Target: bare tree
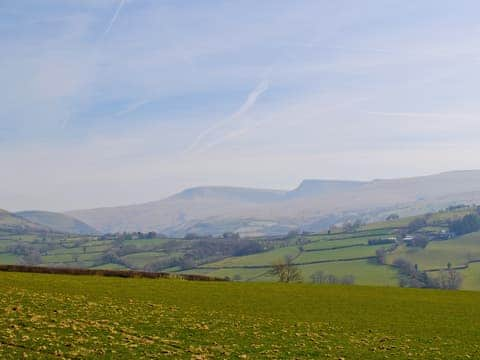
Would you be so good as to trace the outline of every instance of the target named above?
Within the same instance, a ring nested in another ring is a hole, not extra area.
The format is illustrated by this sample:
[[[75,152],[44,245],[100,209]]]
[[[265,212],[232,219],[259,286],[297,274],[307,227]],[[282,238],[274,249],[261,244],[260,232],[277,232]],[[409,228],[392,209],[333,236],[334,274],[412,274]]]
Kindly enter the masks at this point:
[[[387,253],[385,249],[383,248],[381,248],[376,250],[376,260],[378,264],[384,265],[386,262],[386,257]]]
[[[453,290],[458,289],[462,286],[463,278],[461,274],[457,271],[453,269],[451,263],[449,262],[447,266],[447,270],[445,270],[441,271],[438,281],[439,281],[440,288]]]
[[[298,268],[293,262],[293,258],[291,256],[287,256],[282,260],[278,261],[272,265],[271,274],[279,278],[280,282],[288,283],[293,282],[302,282],[302,276],[301,272]]]
[[[320,284],[333,284],[352,285],[355,283],[355,279],[353,275],[347,275],[340,278],[332,274],[328,274],[320,270],[312,274],[310,278],[313,283]]]
[[[310,277],[312,282],[316,284],[320,284],[324,283],[325,276],[326,274],[321,270],[319,270],[315,272]]]

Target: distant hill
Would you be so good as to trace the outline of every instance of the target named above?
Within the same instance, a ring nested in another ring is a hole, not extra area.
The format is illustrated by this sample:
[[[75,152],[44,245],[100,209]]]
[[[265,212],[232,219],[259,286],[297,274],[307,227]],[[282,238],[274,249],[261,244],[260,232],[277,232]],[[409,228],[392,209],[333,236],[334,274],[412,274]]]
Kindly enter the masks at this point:
[[[287,192],[287,196],[291,198],[300,197],[311,197],[334,193],[336,192],[349,191],[359,188],[367,182],[355,181],[349,181],[327,180],[312,180],[305,180],[301,183],[299,187],[289,192]]]
[[[169,198],[171,200],[198,200],[213,199],[227,201],[235,201],[253,203],[267,203],[282,200],[288,192],[279,190],[254,189],[250,188],[228,187],[217,186],[215,187],[197,187],[185,190]]]
[[[0,232],[28,233],[46,232],[50,232],[52,230],[46,226],[38,224],[23,218],[7,211],[0,209]]]
[[[55,231],[65,233],[85,235],[99,233],[94,228],[79,220],[67,215],[59,213],[43,211],[23,211],[15,214],[17,216],[27,220],[47,227]]]
[[[291,191],[226,187],[199,187],[186,190],[163,200],[137,205],[74,211],[68,213],[102,232],[133,231],[157,231],[176,236],[181,236],[189,232],[218,234],[227,231],[237,231],[247,235],[281,234],[300,227],[306,230],[315,231],[324,229],[332,224],[358,218],[370,221],[378,220],[392,212],[396,212],[403,216],[419,214],[462,203],[480,203],[480,170],[449,172],[428,176],[394,179],[387,179],[368,181],[306,180],[297,188]]]

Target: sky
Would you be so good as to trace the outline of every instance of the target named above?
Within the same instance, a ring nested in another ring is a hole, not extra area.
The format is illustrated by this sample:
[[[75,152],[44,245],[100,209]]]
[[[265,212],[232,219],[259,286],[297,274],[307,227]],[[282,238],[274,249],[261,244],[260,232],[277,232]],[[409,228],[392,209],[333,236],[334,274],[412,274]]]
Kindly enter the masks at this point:
[[[192,186],[219,185],[287,189],[295,188],[303,178],[362,180],[422,175],[451,170],[480,168],[480,101],[480,26],[478,1],[422,1],[364,0],[265,1],[61,0],[0,0],[0,208],[11,210],[38,209],[59,211],[155,201]]]

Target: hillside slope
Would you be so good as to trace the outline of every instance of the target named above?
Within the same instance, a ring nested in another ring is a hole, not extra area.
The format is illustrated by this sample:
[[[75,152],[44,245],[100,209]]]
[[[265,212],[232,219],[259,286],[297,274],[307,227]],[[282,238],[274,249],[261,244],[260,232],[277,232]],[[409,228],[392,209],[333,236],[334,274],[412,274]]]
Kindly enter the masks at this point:
[[[302,183],[298,188],[291,191],[262,190],[225,187],[201,187],[188,190],[163,200],[138,205],[74,211],[67,213],[103,232],[130,231],[158,231],[173,235],[180,236],[188,232],[208,233],[217,234],[226,231],[237,231],[249,235],[280,234],[301,226],[308,230],[317,231],[325,228],[334,223],[360,217],[369,220],[377,220],[389,212],[398,212],[404,216],[437,210],[453,204],[480,202],[480,170],[448,172],[429,176],[395,179],[377,180],[366,182],[319,180],[309,180]]]
[[[0,232],[16,232],[20,233],[31,232],[40,232],[51,231],[51,229],[46,226],[40,225],[4,210],[0,209]]]
[[[15,215],[27,220],[47,227],[53,230],[64,233],[85,235],[92,234],[96,234],[97,230],[83,222],[65,214],[43,211],[25,211],[21,212],[17,212]]]

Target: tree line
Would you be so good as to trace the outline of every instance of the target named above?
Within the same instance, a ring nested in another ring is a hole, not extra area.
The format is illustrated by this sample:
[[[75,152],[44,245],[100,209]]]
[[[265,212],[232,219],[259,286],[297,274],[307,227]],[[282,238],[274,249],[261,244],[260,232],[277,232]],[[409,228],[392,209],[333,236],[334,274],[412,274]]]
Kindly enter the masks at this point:
[[[394,260],[393,265],[399,269],[400,275],[400,280],[399,284],[401,287],[422,288],[427,288],[446,289],[453,290],[458,289],[462,286],[463,279],[462,275],[452,267],[451,263],[448,263],[446,270],[441,270],[437,276],[434,276],[424,271],[419,270],[418,265],[401,258]]]
[[[272,264],[272,268],[269,273],[273,276],[277,278],[279,282],[287,283],[296,282],[303,282],[303,277],[302,273],[298,267],[294,262],[294,258],[290,256],[286,256],[284,259],[276,261]],[[342,277],[338,277],[320,270],[312,274],[310,278],[311,282],[317,284],[335,284],[352,285],[355,283],[355,279],[353,275],[347,275]]]

